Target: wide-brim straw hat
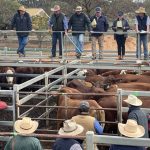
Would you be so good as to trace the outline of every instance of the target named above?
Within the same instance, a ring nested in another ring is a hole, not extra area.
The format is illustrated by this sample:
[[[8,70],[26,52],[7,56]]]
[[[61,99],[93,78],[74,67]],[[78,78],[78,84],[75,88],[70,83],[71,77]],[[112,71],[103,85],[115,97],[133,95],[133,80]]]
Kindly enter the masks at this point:
[[[142,105],[142,101],[135,96],[130,94],[129,96],[128,94],[128,98],[124,100],[125,102],[131,105],[136,106],[141,106]]]
[[[19,11],[24,11],[25,13],[26,10],[24,6],[20,6],[18,10]]]
[[[126,124],[120,123],[118,125],[119,132],[123,135],[127,137],[134,137],[132,138],[136,137],[135,138],[141,137],[145,134],[145,130],[143,126],[136,124],[138,123],[134,120],[128,119]]]
[[[60,10],[60,6],[59,5],[55,5],[54,8],[51,8],[51,11],[55,11],[53,12],[58,11]]]
[[[140,7],[139,9],[134,12],[138,13],[146,13],[145,8],[144,7]]]
[[[34,133],[34,132],[38,127],[38,122],[36,121],[32,121],[31,118],[27,117],[25,117],[21,120],[17,120],[14,125],[15,130],[19,133],[23,135]]]
[[[61,135],[65,135],[74,136],[78,135],[82,133],[84,129],[81,125],[77,124],[75,121],[71,120],[66,120],[65,122],[64,120],[63,127],[59,129],[58,134]]]
[[[82,11],[82,7],[81,6],[77,6],[75,10],[76,12],[81,11]]]

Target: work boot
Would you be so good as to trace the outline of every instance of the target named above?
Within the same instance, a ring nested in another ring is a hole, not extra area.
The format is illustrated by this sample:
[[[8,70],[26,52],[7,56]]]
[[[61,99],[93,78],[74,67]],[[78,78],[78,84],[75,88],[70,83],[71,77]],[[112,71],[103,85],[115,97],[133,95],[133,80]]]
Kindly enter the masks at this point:
[[[80,59],[81,55],[81,53],[76,53],[76,58],[79,59]]]
[[[96,58],[96,53],[92,54],[92,59],[95,60]]]
[[[124,54],[121,59],[124,60],[125,58]]]
[[[121,56],[119,54],[117,60],[121,60]]]

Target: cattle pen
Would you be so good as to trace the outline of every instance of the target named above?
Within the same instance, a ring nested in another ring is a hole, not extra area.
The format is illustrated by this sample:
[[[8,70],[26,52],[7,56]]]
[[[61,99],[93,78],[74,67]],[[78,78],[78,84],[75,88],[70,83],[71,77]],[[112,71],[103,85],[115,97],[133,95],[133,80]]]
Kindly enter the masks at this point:
[[[41,141],[44,146],[44,149],[51,149],[51,144],[58,136],[56,135],[58,130],[57,125],[59,121],[63,121],[68,118],[67,111],[71,109],[77,109],[77,107],[72,107],[68,106],[66,101],[65,106],[57,106],[57,96],[61,95],[65,97],[69,95],[85,95],[89,96],[94,95],[100,96],[105,94],[101,93],[72,93],[60,93],[58,92],[61,88],[66,86],[69,80],[76,79],[85,80],[85,74],[77,74],[81,71],[86,69],[109,70],[133,70],[139,74],[143,71],[150,71],[149,60],[145,61],[145,60],[140,61],[140,64],[133,56],[133,52],[127,52],[127,56],[129,59],[118,61],[110,57],[115,53],[113,51],[109,51],[105,52],[106,59],[100,60],[91,60],[88,54],[91,51],[89,51],[79,60],[65,52],[65,43],[64,46],[64,54],[62,59],[57,58],[52,59],[47,56],[47,52],[40,49],[34,47],[35,51],[28,50],[27,51],[27,57],[23,58],[18,58],[13,49],[8,47],[11,45],[9,35],[9,33],[7,39],[3,39],[6,42],[2,44],[2,40],[1,41],[2,47],[0,53],[0,67],[7,67],[7,66],[15,68],[23,67],[36,68],[50,68],[46,72],[37,74],[33,73],[16,73],[12,74],[0,73],[0,76],[4,76],[23,77],[23,78],[28,77],[26,81],[22,83],[10,85],[5,83],[0,83],[1,88],[0,93],[0,97],[7,100],[9,107],[5,110],[2,111],[2,114],[8,115],[10,120],[6,120],[9,118],[1,118],[0,122],[0,126],[4,128],[3,132],[0,136],[0,141],[6,141],[16,133],[14,133],[13,125],[16,119],[19,119],[25,116],[28,116],[35,120],[39,121],[39,127],[37,131],[37,135],[35,134]],[[117,92],[108,92],[106,96],[115,96],[117,104],[117,108],[102,108],[99,110],[109,110],[117,112],[117,120],[114,122],[106,121],[100,123],[111,124],[117,124],[118,122],[122,122],[122,113],[127,112],[127,108],[123,107],[122,104],[123,97],[125,97],[130,94],[134,94],[138,96],[143,96],[150,97],[150,91],[139,91],[125,90],[118,88]],[[58,109],[65,109],[64,118],[57,118],[56,114]],[[150,108],[142,108],[146,113],[150,113]],[[35,36],[34,35],[31,42],[31,46],[33,46]],[[67,45],[72,45],[65,36],[65,41],[70,43]],[[2,36],[7,33],[2,31]],[[7,88],[11,85],[12,89]],[[44,43],[51,41],[44,41]],[[7,89],[3,89],[4,86]],[[109,145],[109,141],[107,144]]]

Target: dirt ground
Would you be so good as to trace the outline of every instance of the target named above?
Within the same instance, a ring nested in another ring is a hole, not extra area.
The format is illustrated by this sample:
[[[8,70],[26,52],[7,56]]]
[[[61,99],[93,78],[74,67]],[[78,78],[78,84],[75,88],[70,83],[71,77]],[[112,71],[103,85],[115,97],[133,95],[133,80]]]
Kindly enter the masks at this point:
[[[114,36],[110,35],[106,35],[105,37],[104,35],[104,50],[116,50],[117,49],[117,45],[115,39],[114,41]],[[135,51],[136,47],[136,38],[134,37],[128,36],[128,38],[126,40],[126,50],[133,51]],[[87,49],[91,49],[91,43],[88,43],[84,45],[84,48]],[[150,41],[148,45],[150,48]],[[97,43],[97,47],[98,49],[98,45]]]

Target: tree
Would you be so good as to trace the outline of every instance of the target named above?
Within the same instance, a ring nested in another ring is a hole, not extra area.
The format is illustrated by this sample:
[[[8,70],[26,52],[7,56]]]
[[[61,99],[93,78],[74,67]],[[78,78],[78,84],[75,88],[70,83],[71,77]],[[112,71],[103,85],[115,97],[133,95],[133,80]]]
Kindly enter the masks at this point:
[[[18,8],[20,4],[15,0],[0,0],[0,27],[1,31],[3,29],[7,29],[8,23],[9,25],[12,17],[13,17],[12,14],[14,14]]]
[[[33,16],[32,19],[32,23],[33,29],[38,30],[42,31],[40,30],[46,30],[48,25],[48,20],[49,18],[45,15],[43,16]],[[37,32],[36,34],[38,39],[39,43],[38,42],[40,49],[41,47],[43,38],[47,35],[45,32]]]

